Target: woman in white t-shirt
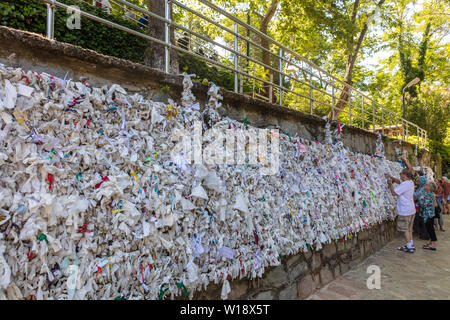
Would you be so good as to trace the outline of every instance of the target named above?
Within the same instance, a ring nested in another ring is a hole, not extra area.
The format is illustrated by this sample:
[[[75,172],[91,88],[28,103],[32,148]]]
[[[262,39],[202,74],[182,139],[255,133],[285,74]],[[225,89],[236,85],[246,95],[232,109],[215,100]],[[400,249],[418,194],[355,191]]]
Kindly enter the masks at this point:
[[[413,197],[414,191],[414,182],[412,181],[413,175],[408,169],[403,169],[400,174],[400,180],[386,174],[387,181],[392,195],[397,196],[397,212],[398,216],[397,227],[397,231],[404,233],[406,245],[398,248],[401,251],[410,253],[414,253],[415,249],[413,242],[412,234],[415,215],[416,211]],[[393,183],[400,184],[394,188]]]

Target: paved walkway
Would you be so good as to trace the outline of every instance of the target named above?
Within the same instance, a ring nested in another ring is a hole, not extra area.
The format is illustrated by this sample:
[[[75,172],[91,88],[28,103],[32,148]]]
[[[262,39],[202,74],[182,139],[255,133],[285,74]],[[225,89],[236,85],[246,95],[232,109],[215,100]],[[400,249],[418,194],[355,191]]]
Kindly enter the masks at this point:
[[[373,300],[388,300],[423,299],[427,300],[442,299],[450,299],[450,215],[444,215],[444,226],[445,232],[437,231],[437,251],[425,250],[421,248],[427,241],[414,238],[414,243],[417,249],[415,253],[411,254],[398,251],[397,247],[404,244],[404,240],[399,236],[376,253],[369,257],[353,269],[349,271],[310,296],[307,300],[340,300],[344,299]],[[367,279],[374,273],[366,273],[369,265],[376,265],[380,267],[381,275],[381,289],[367,289]]]

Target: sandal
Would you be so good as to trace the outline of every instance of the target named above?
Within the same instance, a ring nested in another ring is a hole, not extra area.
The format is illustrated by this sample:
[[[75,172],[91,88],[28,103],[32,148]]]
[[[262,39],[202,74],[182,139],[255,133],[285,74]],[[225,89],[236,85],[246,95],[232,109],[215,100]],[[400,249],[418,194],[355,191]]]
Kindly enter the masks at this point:
[[[407,246],[404,246],[396,248],[400,251],[402,251],[408,253],[413,253],[415,252],[415,248],[408,248]]]
[[[423,248],[423,249],[435,251],[438,250],[434,247],[432,247],[428,245],[424,245]]]

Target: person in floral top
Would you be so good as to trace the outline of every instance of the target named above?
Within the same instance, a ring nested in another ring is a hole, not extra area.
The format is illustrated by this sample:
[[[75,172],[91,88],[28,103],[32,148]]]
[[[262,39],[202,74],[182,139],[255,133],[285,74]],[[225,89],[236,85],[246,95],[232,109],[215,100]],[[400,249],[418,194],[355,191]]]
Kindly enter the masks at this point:
[[[419,206],[419,214],[423,219],[427,230],[430,236],[430,243],[423,246],[424,249],[436,251],[436,242],[437,240],[434,225],[435,209],[434,204],[436,200],[434,192],[435,187],[434,183],[430,182],[424,186],[424,191],[418,196]]]

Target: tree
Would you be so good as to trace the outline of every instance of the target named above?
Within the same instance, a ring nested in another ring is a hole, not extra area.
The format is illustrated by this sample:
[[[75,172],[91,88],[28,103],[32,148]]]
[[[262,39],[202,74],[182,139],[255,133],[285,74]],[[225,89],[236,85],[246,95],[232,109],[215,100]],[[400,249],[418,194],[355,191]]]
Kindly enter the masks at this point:
[[[278,5],[280,1],[278,0],[272,0],[270,6],[265,14],[262,18],[260,24],[259,31],[267,35],[268,31],[269,24],[274,16],[276,12]],[[268,39],[261,37],[261,46],[266,49],[262,53],[262,63],[266,65],[271,66],[270,47],[270,43]],[[265,67],[266,73],[274,75],[273,71]],[[268,87],[266,84],[265,89],[265,93],[268,97],[269,92],[268,91]]]
[[[428,134],[429,148],[436,158],[441,158],[444,172],[449,169],[450,159],[450,130],[446,130],[449,126],[450,117],[448,84],[450,76],[448,72],[448,61],[450,61],[450,43],[445,41],[450,25],[450,21],[444,14],[450,10],[448,1],[442,0],[425,0],[421,6],[414,6],[415,2],[411,0],[395,0],[386,5],[385,16],[383,20],[383,33],[380,38],[383,44],[382,48],[391,53],[384,59],[380,61],[378,69],[371,75],[368,88],[370,95],[375,96],[379,102],[400,115],[402,103],[402,90],[407,83],[416,77],[421,79],[419,85],[411,87],[405,90],[406,118],[426,130]]]
[[[378,38],[369,32],[370,23],[375,14],[382,14],[385,0],[356,0],[352,1],[334,0],[282,0],[281,8],[276,29],[276,36],[279,41],[300,55],[333,74],[343,75],[345,82],[358,88],[368,86],[363,80],[367,73],[363,65],[358,65],[357,57],[370,53],[376,46]],[[348,89],[342,88],[340,99],[337,106],[342,109],[348,104]],[[313,78],[312,82],[315,87],[325,89],[327,84],[319,79]],[[309,96],[309,88],[299,84],[296,93]],[[313,110],[322,112],[326,115],[331,108],[316,104]],[[309,82],[309,73],[303,73],[303,82]],[[297,98],[302,105],[301,110],[306,106],[304,98]],[[323,95],[322,99],[330,105],[332,100]],[[319,97],[321,92],[313,91]],[[335,118],[340,114],[336,111]]]
[[[420,45],[417,66],[413,66],[412,62],[411,51],[412,50],[411,45],[406,48],[403,42],[403,35],[404,34],[400,33],[399,38],[399,50],[400,64],[401,70],[403,74],[403,85],[400,92],[403,92],[403,88],[411,81],[417,77],[422,81],[425,79],[425,60],[430,32],[431,23],[428,22],[423,36],[423,40]],[[416,86],[412,86],[404,90],[409,93],[410,97],[414,98],[417,97],[417,90]]]
[[[348,44],[346,52],[347,52],[346,69],[344,79],[345,84],[353,85],[353,71],[358,54],[365,36],[368,30],[368,21],[366,20],[358,36],[352,34],[349,38]],[[340,93],[339,100],[336,104],[336,111],[329,113],[328,118],[331,119],[334,113],[333,121],[337,118],[342,111],[347,105],[350,97],[350,92],[349,94],[350,87],[345,85],[344,86]],[[353,10],[351,18],[351,22],[354,26],[356,23],[356,18],[360,9],[360,0],[355,0],[353,7]],[[378,8],[386,1],[384,0],[380,0],[377,5]]]

